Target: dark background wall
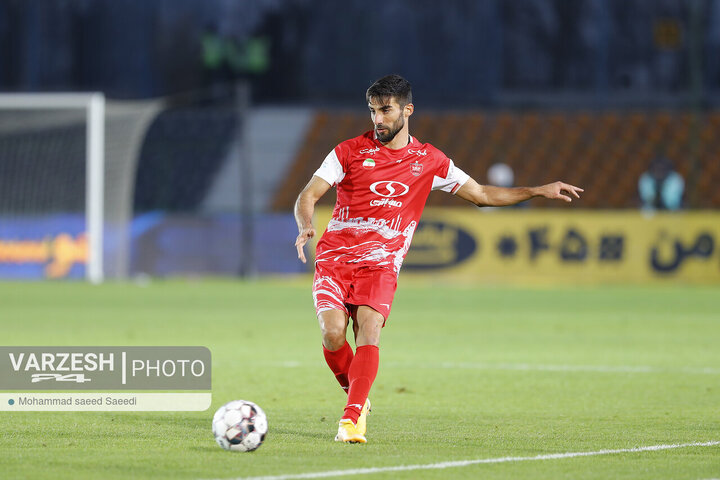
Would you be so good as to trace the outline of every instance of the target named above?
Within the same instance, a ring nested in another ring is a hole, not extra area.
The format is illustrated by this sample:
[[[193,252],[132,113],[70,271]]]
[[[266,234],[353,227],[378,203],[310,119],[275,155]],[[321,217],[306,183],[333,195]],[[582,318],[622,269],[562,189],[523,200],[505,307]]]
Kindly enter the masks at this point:
[[[101,90],[113,98],[141,98],[165,95],[202,88],[213,82],[230,82],[239,77],[251,78],[256,102],[356,102],[370,81],[389,72],[399,72],[412,80],[417,98],[443,106],[502,104],[523,95],[560,94],[584,103],[610,101],[621,97],[659,99],[694,93],[707,102],[720,94],[720,0],[709,0],[387,0],[383,2],[311,0],[1,0],[0,5],[0,89],[8,91],[69,90]],[[202,35],[211,31],[233,49],[231,62],[213,71],[203,61]],[[267,64],[248,65],[247,58],[267,53]]]

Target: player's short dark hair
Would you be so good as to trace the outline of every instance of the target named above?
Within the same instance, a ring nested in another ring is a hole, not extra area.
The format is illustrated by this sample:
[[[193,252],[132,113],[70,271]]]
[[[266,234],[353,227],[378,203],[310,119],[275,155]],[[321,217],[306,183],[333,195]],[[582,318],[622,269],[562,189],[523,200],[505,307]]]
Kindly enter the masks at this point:
[[[412,102],[412,95],[411,84],[406,79],[399,75],[395,74],[391,74],[383,77],[374,82],[367,90],[366,95],[366,101],[370,102],[371,98],[389,102],[391,98],[395,98],[399,104],[401,108]]]

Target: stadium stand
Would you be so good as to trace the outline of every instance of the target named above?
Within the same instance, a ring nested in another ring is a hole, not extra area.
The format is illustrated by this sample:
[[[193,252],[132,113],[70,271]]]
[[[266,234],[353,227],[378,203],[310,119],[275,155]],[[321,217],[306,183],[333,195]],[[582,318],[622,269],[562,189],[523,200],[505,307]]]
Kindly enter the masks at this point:
[[[134,197],[134,208],[136,212],[159,210],[178,212],[197,210],[206,195],[229,150],[238,120],[237,113],[232,106],[211,106],[173,107],[160,113],[149,129],[142,148],[138,164]]]
[[[720,112],[714,111],[696,115],[686,111],[667,111],[552,111],[442,112],[417,113],[413,116],[411,132],[421,140],[430,142],[445,152],[462,168],[481,183],[485,183],[487,168],[498,160],[506,163],[515,171],[517,185],[531,185],[554,180],[559,178],[585,188],[581,206],[589,208],[637,208],[639,204],[637,189],[638,178],[656,155],[664,155],[670,159],[691,188],[685,188],[690,192],[685,204],[694,208],[720,208],[720,190],[714,187],[720,180]],[[368,130],[371,124],[366,113],[324,110],[318,112],[287,176],[276,192],[273,204],[274,210],[286,210],[292,208],[296,196],[331,149],[340,142]],[[447,195],[432,194],[427,205],[456,205],[458,201]],[[535,199],[532,206],[541,207],[561,205],[544,199]],[[335,196],[329,195],[320,200],[322,205],[333,205]]]

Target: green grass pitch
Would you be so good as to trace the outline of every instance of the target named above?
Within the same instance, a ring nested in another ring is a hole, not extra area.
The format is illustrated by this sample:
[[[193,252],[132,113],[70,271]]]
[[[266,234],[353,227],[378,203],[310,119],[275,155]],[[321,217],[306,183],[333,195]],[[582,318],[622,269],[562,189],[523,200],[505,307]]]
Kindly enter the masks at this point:
[[[310,279],[246,281],[181,281],[93,286],[81,283],[0,283],[0,323],[4,345],[205,345],[213,354],[213,405],[206,412],[50,412],[0,413],[0,477],[24,479],[195,479],[275,476],[353,469],[608,450],[720,440],[720,294],[717,287],[662,286],[658,287],[514,288],[416,283],[402,278],[393,311],[382,338],[380,371],[371,394],[374,407],[368,422],[368,445],[348,445],[332,442],[344,401],[342,392],[324,363],[310,292]],[[671,478],[700,480],[720,477],[720,445],[578,457],[504,462],[421,470],[367,472],[347,478],[398,479],[432,478],[539,479],[612,478],[645,479]],[[254,401],[267,411],[271,428],[264,445],[253,454],[221,451],[212,438],[210,421],[215,408],[238,397]]]

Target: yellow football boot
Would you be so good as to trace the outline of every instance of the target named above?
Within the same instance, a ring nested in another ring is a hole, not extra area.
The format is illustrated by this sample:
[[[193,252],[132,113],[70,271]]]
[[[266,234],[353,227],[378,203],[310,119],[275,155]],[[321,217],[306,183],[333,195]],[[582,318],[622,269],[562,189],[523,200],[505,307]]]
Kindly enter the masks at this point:
[[[357,426],[349,419],[341,419],[339,423],[338,432],[334,441],[350,443],[366,443],[367,441],[364,435],[359,431]]]
[[[366,399],[366,401],[359,417],[356,425],[357,429],[360,434],[365,435],[367,427],[367,417],[371,409],[371,403],[369,399]]]

